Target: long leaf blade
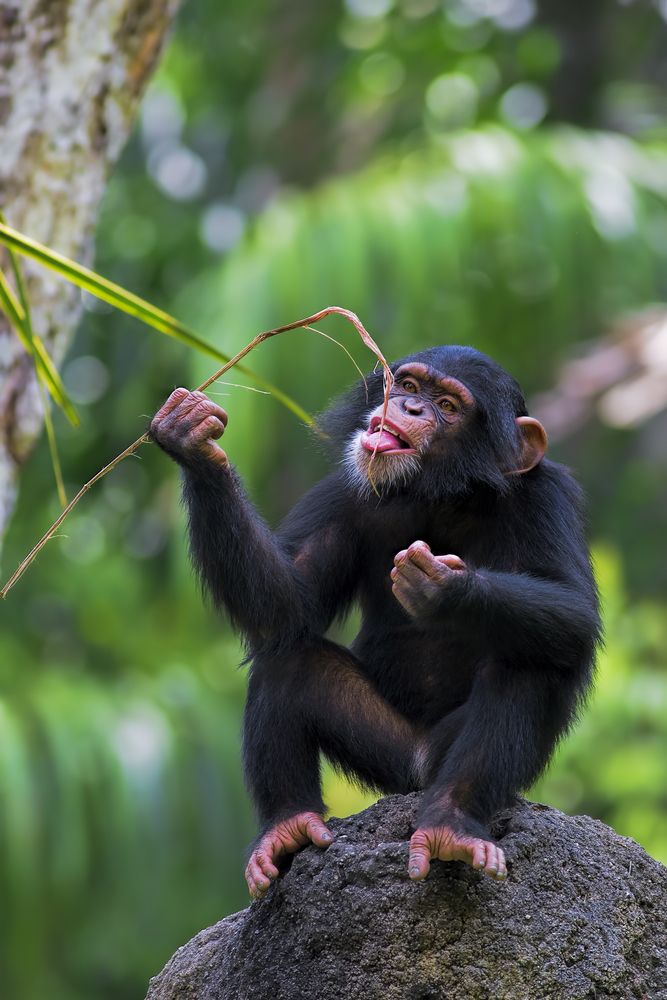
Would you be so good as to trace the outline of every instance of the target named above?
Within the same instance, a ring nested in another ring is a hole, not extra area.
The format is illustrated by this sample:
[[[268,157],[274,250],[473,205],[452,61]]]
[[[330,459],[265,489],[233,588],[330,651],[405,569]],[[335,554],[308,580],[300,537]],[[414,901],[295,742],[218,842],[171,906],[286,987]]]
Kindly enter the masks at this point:
[[[169,314],[124,288],[0,222],[0,242],[12,250],[36,260],[44,266],[54,271],[74,284],[120,310],[141,320],[148,325],[161,332],[224,363],[230,360],[230,356],[207,343],[186,326]],[[244,367],[237,369],[266,389],[308,426],[313,424],[313,418],[297,403],[271,383]]]
[[[56,404],[65,414],[72,425],[79,426],[80,422],[76,409],[68,396],[59,374],[42,341],[37,335],[33,335],[32,342],[25,328],[25,312],[16,297],[4,274],[0,270],[0,308],[4,312],[26,352],[34,357],[39,376]]]
[[[63,386],[61,395],[59,390],[62,384],[42,341],[37,339],[33,329],[29,303],[21,269],[13,251],[8,249],[19,297],[18,301],[1,271],[3,300],[7,303],[8,312],[14,316],[17,335],[33,362],[51,459],[58,494],[62,507],[67,506],[67,498],[48,396],[44,391],[46,386],[57,395],[60,394],[65,409],[69,409],[77,421],[77,416],[67,397]]]

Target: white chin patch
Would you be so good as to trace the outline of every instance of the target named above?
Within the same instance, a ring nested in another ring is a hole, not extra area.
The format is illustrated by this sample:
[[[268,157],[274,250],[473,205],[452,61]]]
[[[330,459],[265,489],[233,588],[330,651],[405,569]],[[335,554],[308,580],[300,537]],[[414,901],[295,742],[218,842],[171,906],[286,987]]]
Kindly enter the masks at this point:
[[[393,486],[405,485],[420,471],[420,458],[414,454],[403,455],[399,453],[387,454],[369,452],[361,445],[361,439],[364,432],[360,429],[350,440],[345,451],[344,464],[349,484],[363,495],[371,495]]]

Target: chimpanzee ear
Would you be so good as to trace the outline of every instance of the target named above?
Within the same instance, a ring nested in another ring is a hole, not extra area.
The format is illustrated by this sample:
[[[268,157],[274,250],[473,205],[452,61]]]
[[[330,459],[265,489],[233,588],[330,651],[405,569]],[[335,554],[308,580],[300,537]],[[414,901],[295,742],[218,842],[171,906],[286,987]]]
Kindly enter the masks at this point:
[[[543,426],[537,419],[527,416],[516,417],[516,423],[520,437],[520,451],[519,466],[513,470],[513,474],[521,474],[529,471],[539,464],[546,452],[548,440],[546,432]]]

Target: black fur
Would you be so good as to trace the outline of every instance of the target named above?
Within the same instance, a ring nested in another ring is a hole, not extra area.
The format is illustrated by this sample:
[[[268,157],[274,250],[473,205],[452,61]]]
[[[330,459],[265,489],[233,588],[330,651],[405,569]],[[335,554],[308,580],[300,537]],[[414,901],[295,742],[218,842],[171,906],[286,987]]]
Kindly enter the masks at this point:
[[[484,837],[489,818],[541,774],[558,740],[572,723],[590,685],[600,629],[597,596],[583,534],[580,490],[564,468],[546,460],[525,475],[506,475],[516,464],[520,442],[514,418],[527,413],[519,385],[491,359],[469,348],[443,346],[401,360],[423,362],[463,382],[473,393],[477,408],[453,455],[425,454],[418,478],[378,496],[360,496],[339,466],[296,504],[275,536],[251,507],[235,471],[189,462],[184,476],[192,555],[201,579],[217,605],[224,606],[247,642],[252,663],[244,732],[246,775],[263,825],[300,810],[323,810],[319,778],[319,752],[359,782],[389,792],[426,787],[421,824],[450,824]],[[469,567],[446,587],[438,610],[415,623],[393,596],[389,576],[395,554],[419,538],[437,554],[456,553]],[[341,451],[382,399],[382,377],[375,373],[355,387],[322,418],[321,424]],[[326,629],[357,600],[364,615],[361,630],[349,652],[325,639]]]

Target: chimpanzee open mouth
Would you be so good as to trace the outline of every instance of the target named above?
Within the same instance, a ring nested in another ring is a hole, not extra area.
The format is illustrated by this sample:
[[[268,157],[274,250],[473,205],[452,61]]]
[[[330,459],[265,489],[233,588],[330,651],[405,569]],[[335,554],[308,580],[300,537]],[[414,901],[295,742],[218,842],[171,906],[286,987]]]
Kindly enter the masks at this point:
[[[416,450],[402,431],[389,420],[383,420],[380,415],[374,415],[371,419],[368,429],[361,436],[362,447],[368,451],[386,454],[402,453],[407,454],[415,454]]]

